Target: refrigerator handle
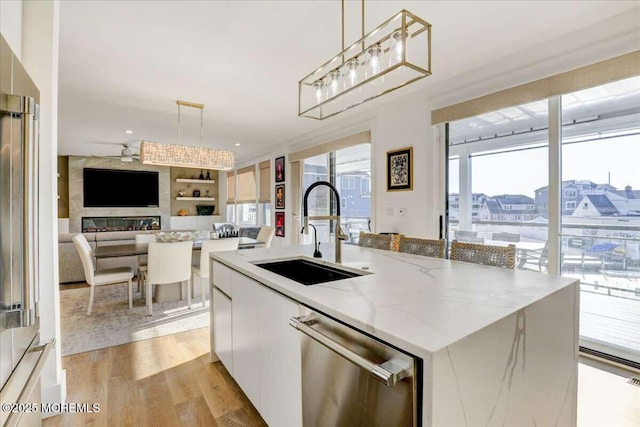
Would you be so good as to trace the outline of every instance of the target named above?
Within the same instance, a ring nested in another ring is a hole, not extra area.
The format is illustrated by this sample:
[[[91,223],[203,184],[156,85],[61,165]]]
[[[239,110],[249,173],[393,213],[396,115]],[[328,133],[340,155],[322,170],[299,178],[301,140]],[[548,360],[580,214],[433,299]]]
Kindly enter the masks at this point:
[[[33,369],[26,382],[24,387],[20,393],[16,403],[20,406],[21,405],[27,403],[30,397],[39,381],[42,370],[50,352],[55,346],[55,340],[53,337],[48,343],[33,348],[29,351],[36,352],[41,352],[41,353]],[[7,418],[4,427],[12,427],[18,425],[19,418],[22,414],[16,411],[12,411]]]
[[[36,239],[38,234],[37,225],[38,217],[36,213],[37,201],[37,166],[35,162],[37,158],[37,147],[39,135],[38,129],[39,117],[39,107],[34,98],[26,96],[6,95],[0,99],[0,112],[7,112],[20,117],[22,128],[22,145],[25,149],[25,155],[23,159],[23,178],[26,185],[27,194],[23,198],[24,252],[22,294],[19,306],[14,306],[5,312],[7,329],[35,325],[38,316],[36,306],[38,291],[36,287],[37,267],[37,256]]]

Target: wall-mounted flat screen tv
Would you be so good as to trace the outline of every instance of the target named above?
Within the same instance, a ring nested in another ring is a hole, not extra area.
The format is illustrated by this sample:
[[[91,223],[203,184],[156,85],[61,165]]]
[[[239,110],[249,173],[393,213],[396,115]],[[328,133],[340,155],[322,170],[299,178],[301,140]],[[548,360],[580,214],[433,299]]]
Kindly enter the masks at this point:
[[[159,207],[159,172],[124,170],[84,168],[83,173],[83,183],[84,207]]]

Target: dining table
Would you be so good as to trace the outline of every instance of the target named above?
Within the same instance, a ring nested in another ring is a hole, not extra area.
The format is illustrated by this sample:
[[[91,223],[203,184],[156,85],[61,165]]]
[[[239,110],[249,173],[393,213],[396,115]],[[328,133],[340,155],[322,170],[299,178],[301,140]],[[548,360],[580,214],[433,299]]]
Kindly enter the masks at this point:
[[[148,255],[148,243],[130,243],[128,244],[122,244],[98,246],[93,250],[93,255],[96,260],[109,258]],[[155,292],[154,299],[156,302],[160,302],[182,300],[185,294],[180,283],[160,286]],[[265,243],[259,240],[247,237],[239,237],[238,249],[250,249]],[[202,240],[195,240],[193,247],[194,251],[200,250],[202,245]]]
[[[127,244],[122,244],[98,246],[93,251],[94,258],[98,259],[120,257],[146,255],[148,252],[148,243],[131,243]],[[259,240],[247,237],[240,237],[239,240],[238,249],[249,249],[265,243]],[[201,240],[194,242],[193,250],[198,250],[201,248],[202,242]]]

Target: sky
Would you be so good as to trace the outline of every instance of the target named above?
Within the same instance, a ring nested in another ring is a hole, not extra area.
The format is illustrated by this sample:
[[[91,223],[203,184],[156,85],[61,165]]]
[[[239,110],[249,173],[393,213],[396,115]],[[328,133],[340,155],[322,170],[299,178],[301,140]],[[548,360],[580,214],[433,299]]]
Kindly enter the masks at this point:
[[[608,183],[608,173],[611,173],[611,184],[619,189],[623,189],[627,184],[640,191],[640,135],[636,135],[563,145],[562,180],[589,180],[599,183]],[[476,193],[484,193],[490,196],[502,194],[523,194],[534,198],[534,189],[548,185],[548,151],[545,147],[535,149],[476,157],[472,158],[472,191]],[[458,192],[459,187],[458,176],[458,161],[449,161],[449,193]]]

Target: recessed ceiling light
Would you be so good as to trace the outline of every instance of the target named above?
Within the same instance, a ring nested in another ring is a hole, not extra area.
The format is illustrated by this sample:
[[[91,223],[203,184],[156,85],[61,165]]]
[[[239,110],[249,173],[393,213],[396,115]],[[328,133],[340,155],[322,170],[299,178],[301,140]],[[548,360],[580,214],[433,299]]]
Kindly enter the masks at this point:
[[[235,146],[239,146],[242,144],[239,143],[235,143]]]
[[[133,131],[131,130],[125,130],[125,133],[128,134],[133,134]]]

